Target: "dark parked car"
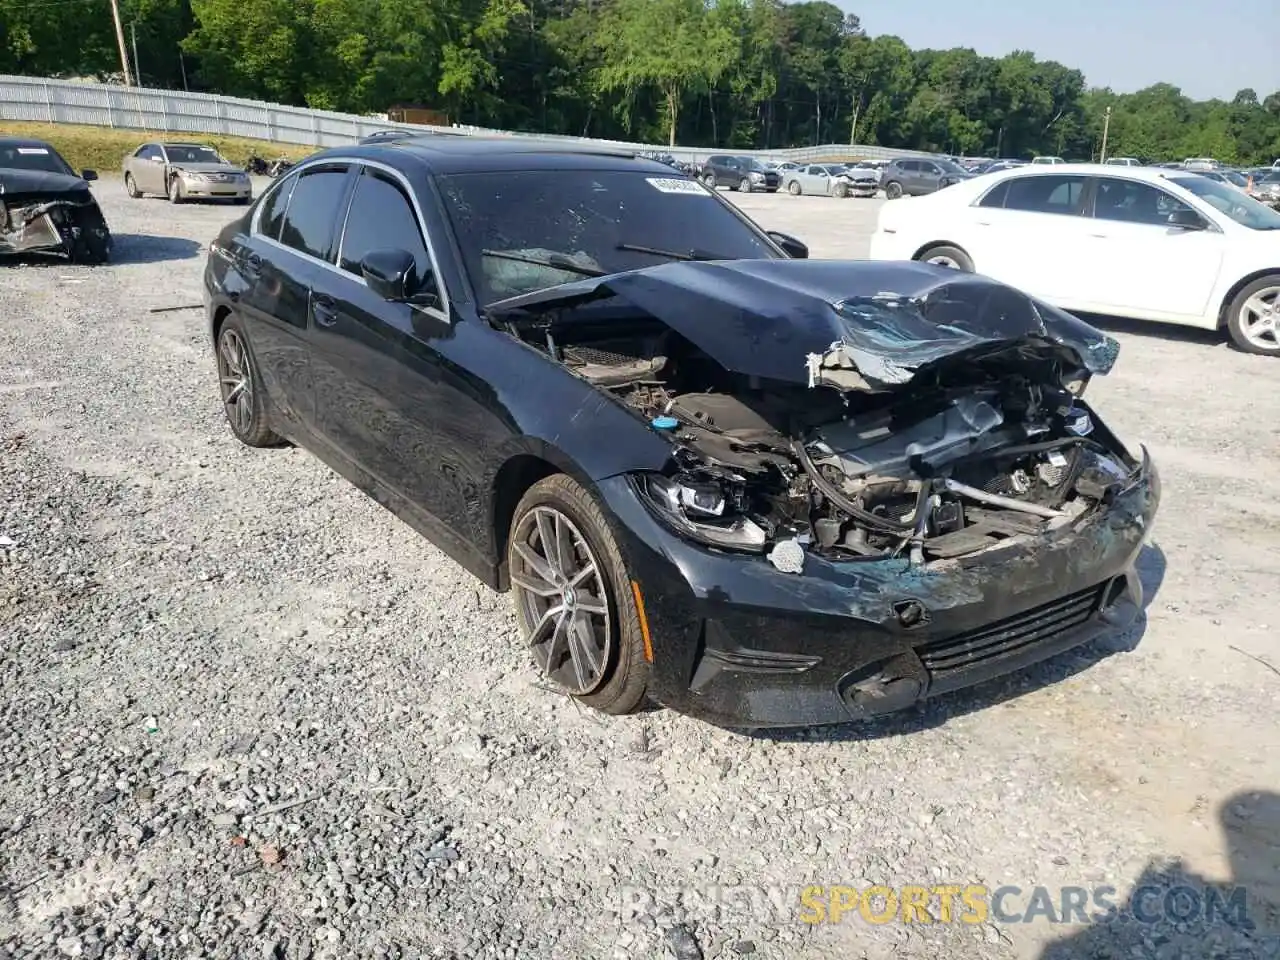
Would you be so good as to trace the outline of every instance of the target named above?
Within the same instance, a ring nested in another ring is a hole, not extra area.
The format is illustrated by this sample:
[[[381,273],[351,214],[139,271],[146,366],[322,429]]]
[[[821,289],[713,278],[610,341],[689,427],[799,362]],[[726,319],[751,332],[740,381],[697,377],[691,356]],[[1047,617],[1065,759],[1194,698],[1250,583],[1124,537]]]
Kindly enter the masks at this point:
[[[881,175],[881,185],[888,199],[896,199],[904,195],[917,196],[930,194],[974,175],[948,159],[942,158],[901,158],[893,160],[886,166]]]
[[[86,169],[77,174],[51,145],[40,140],[0,138],[0,254],[51,253],[63,255],[78,263],[99,264],[109,261],[112,244],[110,229],[88,185],[97,178],[96,171]]]
[[[645,697],[728,726],[808,725],[871,716],[1032,663],[1134,619],[1142,594],[1133,566],[1159,502],[1159,481],[1148,457],[1133,457],[1081,398],[1089,379],[1114,364],[1117,342],[1073,317],[991,280],[925,264],[810,261],[798,240],[762,230],[712,190],[633,155],[506,141],[418,141],[330,150],[307,158],[216,237],[203,276],[223,404],[234,436],[254,447],[294,440],[396,513],[492,588],[512,591],[520,630],[541,670],[566,693],[609,713],[629,712]]]
[[[781,176],[778,170],[769,167],[763,162],[750,157],[742,157],[718,155],[710,157],[702,167],[701,179],[711,189],[726,185],[731,191],[751,192],[762,189],[773,194],[781,186]]]

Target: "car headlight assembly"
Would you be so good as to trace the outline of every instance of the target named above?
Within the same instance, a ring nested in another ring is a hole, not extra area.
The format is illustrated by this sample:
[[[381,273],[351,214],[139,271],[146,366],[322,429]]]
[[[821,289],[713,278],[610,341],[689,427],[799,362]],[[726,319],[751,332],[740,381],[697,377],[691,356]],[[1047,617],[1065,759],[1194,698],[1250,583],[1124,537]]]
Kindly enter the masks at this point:
[[[742,513],[734,497],[724,484],[681,477],[672,478],[658,473],[645,473],[631,476],[631,483],[641,501],[657,519],[677,534],[705,545],[732,550],[762,553],[767,539],[766,530]]]

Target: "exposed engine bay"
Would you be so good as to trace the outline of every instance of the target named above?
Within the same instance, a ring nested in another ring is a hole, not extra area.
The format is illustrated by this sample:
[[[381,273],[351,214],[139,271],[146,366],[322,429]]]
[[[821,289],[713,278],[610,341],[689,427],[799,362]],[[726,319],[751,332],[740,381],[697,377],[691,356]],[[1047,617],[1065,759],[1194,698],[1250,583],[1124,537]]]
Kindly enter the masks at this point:
[[[877,392],[769,381],[730,372],[659,320],[650,317],[592,322],[567,310],[506,323],[507,330],[630,407],[673,441],[676,472],[650,481],[648,495],[695,528],[705,543],[762,551],[790,540],[793,555],[809,550],[834,559],[904,557],[921,564],[965,557],[1065,526],[1105,505],[1128,485],[1138,464],[1077,399],[1088,379],[1056,357],[1018,345],[985,353],[981,358],[945,363],[897,388]]]
[[[0,255],[33,252],[49,252],[60,253],[82,262],[101,262],[107,259],[110,247],[110,232],[98,206],[86,189],[83,197],[67,194],[44,198],[9,196],[0,191]]]

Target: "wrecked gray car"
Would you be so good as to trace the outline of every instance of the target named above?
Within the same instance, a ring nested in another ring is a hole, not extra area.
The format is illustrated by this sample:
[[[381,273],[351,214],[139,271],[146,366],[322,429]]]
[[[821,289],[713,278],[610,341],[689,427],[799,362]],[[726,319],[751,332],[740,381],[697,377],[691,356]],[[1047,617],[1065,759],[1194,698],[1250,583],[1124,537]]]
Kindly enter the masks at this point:
[[[0,255],[47,253],[63,255],[77,263],[102,264],[109,260],[112,243],[110,229],[88,185],[98,177],[92,169],[77,174],[50,144],[38,140],[0,138]]]

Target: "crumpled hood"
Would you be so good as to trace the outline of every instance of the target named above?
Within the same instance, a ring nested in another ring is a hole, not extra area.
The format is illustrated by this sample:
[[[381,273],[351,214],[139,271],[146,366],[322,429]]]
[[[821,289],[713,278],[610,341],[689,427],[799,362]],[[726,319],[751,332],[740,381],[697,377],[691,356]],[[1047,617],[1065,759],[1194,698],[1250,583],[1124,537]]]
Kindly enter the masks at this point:
[[[0,185],[5,195],[23,194],[38,195],[49,195],[82,191],[87,191],[90,185],[80,177],[50,172],[9,168],[0,168]]]
[[[921,370],[945,360],[971,358],[1017,344],[1055,356],[1093,374],[1107,374],[1118,356],[1119,342],[1073,316],[989,278],[924,263],[780,259],[672,263],[565,284],[504,300],[487,308],[492,315],[574,305],[616,297],[658,318],[731,371],[769,379],[880,392],[908,382]]]

